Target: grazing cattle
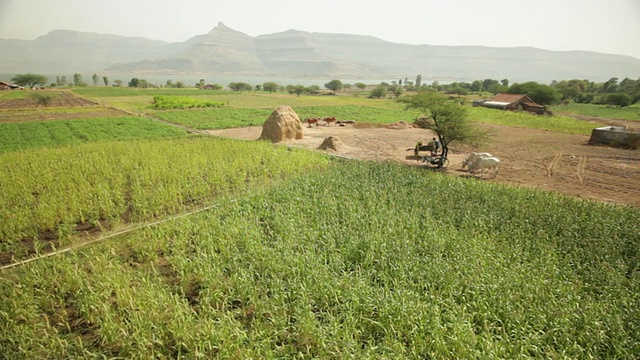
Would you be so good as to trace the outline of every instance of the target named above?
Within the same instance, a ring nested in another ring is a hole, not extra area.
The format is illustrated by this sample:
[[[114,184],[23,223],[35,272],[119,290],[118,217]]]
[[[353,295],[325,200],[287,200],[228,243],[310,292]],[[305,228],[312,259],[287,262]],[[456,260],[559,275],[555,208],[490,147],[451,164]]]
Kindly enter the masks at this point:
[[[308,127],[311,127],[312,124],[315,124],[317,128],[318,124],[318,119],[316,118],[307,118],[306,121],[308,125]]]
[[[336,122],[336,118],[334,117],[327,117],[323,119],[325,123],[325,125],[329,126],[331,123]]]
[[[489,153],[477,153],[473,152],[463,161],[462,166],[463,169],[474,162],[479,158],[484,157],[493,157],[493,155]]]
[[[494,177],[496,177],[498,173],[498,168],[501,161],[496,157],[479,157],[472,163],[468,165],[469,172],[475,173],[481,171],[480,177],[483,177],[487,170],[495,169]]]

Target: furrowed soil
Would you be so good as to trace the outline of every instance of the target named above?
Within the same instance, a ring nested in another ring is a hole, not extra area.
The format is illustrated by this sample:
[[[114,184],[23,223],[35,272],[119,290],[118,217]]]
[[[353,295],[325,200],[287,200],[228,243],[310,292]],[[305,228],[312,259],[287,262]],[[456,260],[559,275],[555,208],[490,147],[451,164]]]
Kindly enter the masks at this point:
[[[491,153],[501,160],[499,172],[494,178],[492,173],[483,177],[483,181],[493,181],[549,191],[553,191],[580,198],[636,206],[640,206],[640,151],[588,145],[589,136],[493,125],[482,125],[492,132],[492,141],[487,145],[478,149],[450,146],[449,158],[451,164],[445,169],[434,170],[414,156],[413,148],[419,140],[425,144],[434,136],[430,130],[415,128],[397,129],[338,125],[310,127],[304,124],[305,135],[303,139],[286,141],[287,145],[312,149],[348,158],[375,161],[393,161],[411,166],[421,167],[428,171],[441,171],[451,175],[478,178],[462,169],[462,163],[471,151]],[[210,131],[212,135],[239,139],[256,140],[261,136],[262,126]],[[317,150],[328,136],[339,140],[340,146],[335,150]]]
[[[40,121],[55,120],[61,120],[84,119],[98,117],[117,117],[130,115],[128,113],[116,108],[102,106],[92,101],[83,98],[67,91],[33,90],[46,94],[52,94],[52,96],[46,105],[32,98],[12,99],[0,99],[0,123],[10,123]]]

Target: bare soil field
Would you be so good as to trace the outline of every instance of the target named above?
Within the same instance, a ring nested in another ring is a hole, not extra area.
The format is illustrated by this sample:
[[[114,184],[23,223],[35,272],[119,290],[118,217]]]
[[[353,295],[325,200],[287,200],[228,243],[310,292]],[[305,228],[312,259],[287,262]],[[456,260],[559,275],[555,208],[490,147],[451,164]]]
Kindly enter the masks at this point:
[[[445,169],[436,170],[455,176],[470,176],[461,167],[463,159],[472,151],[489,152],[501,159],[500,171],[495,178],[490,177],[483,181],[494,181],[550,191],[555,191],[580,198],[636,206],[640,206],[640,151],[588,145],[588,136],[491,125],[483,125],[492,131],[492,142],[481,149],[451,146],[449,155],[450,165]],[[377,161],[393,161],[411,166],[422,167],[429,171],[429,167],[420,162],[413,154],[413,148],[418,141],[428,142],[433,136],[430,130],[416,128],[400,129],[378,128],[362,128],[351,125],[340,126],[334,125],[328,126],[308,127],[304,125],[305,135],[303,139],[287,141],[285,145],[316,149],[331,135],[341,144],[336,151],[328,150],[332,154],[353,159]],[[261,136],[262,126],[210,131],[212,135],[239,139],[256,140]]]
[[[105,107],[67,91],[51,91],[50,93],[55,94],[46,106],[34,99],[29,98],[19,99],[0,99],[0,123],[9,123],[54,120],[67,120],[100,117],[110,117],[127,116],[128,114],[121,110],[115,108]]]
[[[47,90],[35,90],[33,92],[40,91],[44,93],[54,94],[54,95],[46,106],[35,99],[28,98],[24,99],[0,99],[0,109],[19,109],[42,108],[71,107],[90,107],[97,106],[98,104],[75,95],[71,92],[63,91],[48,92]]]

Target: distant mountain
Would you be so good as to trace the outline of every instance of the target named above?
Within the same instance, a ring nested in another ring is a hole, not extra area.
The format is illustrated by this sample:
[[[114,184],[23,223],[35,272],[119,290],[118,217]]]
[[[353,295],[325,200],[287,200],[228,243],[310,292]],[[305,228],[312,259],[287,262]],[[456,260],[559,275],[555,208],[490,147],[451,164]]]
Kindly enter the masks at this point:
[[[65,74],[79,72],[110,72],[140,74],[184,74],[258,76],[273,76],[307,78],[391,79],[408,77],[412,79],[420,73],[424,79],[439,79],[455,81],[467,81],[490,78],[517,81],[538,81],[547,83],[553,80],[572,79],[607,80],[612,77],[637,79],[640,75],[640,60],[634,57],[582,51],[553,51],[527,47],[507,48],[472,46],[442,46],[398,44],[367,36],[340,34],[316,33],[294,30],[252,37],[219,23],[207,34],[196,36],[184,42],[171,43],[140,38],[61,30],[56,30],[34,40],[0,40],[0,73],[30,72],[52,74]]]

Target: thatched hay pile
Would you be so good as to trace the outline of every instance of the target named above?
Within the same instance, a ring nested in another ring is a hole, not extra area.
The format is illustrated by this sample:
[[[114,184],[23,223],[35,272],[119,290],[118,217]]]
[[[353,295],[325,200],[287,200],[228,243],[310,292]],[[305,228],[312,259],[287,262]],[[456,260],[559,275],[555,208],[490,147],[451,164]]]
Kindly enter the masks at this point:
[[[275,143],[287,140],[296,139],[294,140],[302,139],[304,136],[302,124],[298,116],[290,106],[279,106],[269,117],[264,123],[261,135],[259,139],[262,140],[270,140]]]
[[[386,128],[390,129],[394,129],[401,130],[412,128],[412,125],[403,120],[400,121],[392,124],[387,125]]]
[[[318,148],[318,149],[323,150],[330,150],[336,152],[340,151],[343,147],[343,145],[341,141],[337,138],[332,136],[328,136],[330,137],[325,138],[323,142]]]

